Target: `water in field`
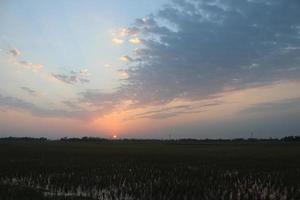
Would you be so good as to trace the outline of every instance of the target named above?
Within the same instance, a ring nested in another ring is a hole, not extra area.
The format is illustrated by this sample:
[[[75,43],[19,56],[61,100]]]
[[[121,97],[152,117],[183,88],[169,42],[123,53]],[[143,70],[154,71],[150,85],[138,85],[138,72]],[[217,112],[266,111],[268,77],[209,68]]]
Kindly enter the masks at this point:
[[[94,171],[94,173],[85,172],[81,175],[70,172],[53,174],[42,174],[24,177],[1,177],[1,185],[8,186],[15,186],[19,187],[30,188],[37,192],[42,194],[46,199],[56,199],[63,198],[72,199],[76,197],[88,199],[163,199],[263,199],[279,199],[281,200],[296,199],[300,197],[300,188],[298,183],[293,186],[288,186],[283,183],[284,177],[289,171],[266,173],[261,173],[253,172],[241,173],[237,171],[225,171],[203,167],[190,166],[184,167],[174,167],[168,171],[160,170],[151,168],[135,171],[131,170],[126,173],[123,171],[118,173],[105,175],[105,173]]]
[[[24,153],[23,151],[13,153],[8,157],[2,159],[0,175],[0,197],[6,195],[7,199],[17,199],[24,194],[31,200],[39,199],[58,200],[62,199],[109,200],[175,200],[197,200],[201,199],[214,200],[246,199],[251,200],[259,199],[264,200],[295,200],[300,199],[300,172],[299,163],[291,153],[298,157],[299,146],[289,147],[285,152],[280,149],[286,147],[271,147],[267,148],[261,147],[238,147],[239,152],[235,147],[218,148],[192,146],[179,147],[167,146],[172,150],[157,149],[156,146],[146,149],[142,147],[130,146],[123,148],[106,146],[84,146],[78,151],[78,145],[62,149],[50,145],[46,148],[40,146]],[[256,155],[257,150],[264,152]],[[55,148],[54,153],[48,149]],[[97,151],[98,147],[102,151]]]

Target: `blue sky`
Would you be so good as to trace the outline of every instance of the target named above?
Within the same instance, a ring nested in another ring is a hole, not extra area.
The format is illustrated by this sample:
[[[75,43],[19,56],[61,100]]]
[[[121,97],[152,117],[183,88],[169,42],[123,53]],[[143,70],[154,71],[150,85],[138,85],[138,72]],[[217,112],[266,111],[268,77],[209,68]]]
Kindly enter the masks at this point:
[[[1,10],[1,36],[3,45],[7,48],[16,46],[24,52],[26,52],[26,57],[39,62],[48,64],[44,66],[50,71],[79,70],[87,66],[94,68],[100,68],[109,63],[112,65],[118,65],[118,56],[122,55],[123,48],[116,48],[110,43],[111,37],[110,32],[119,27],[129,24],[138,16],[145,15],[161,5],[162,2],[134,1],[127,5],[125,1],[114,1],[110,2],[104,1],[88,1],[90,2],[77,1],[2,1]],[[100,78],[104,79],[100,84],[109,82],[112,78],[105,74]],[[109,73],[104,70],[100,73]]]
[[[55,1],[7,1],[0,2],[0,127],[0,136],[17,135],[56,137],[89,135],[103,137],[109,137],[114,134],[124,137],[148,137],[165,138],[175,129],[177,137],[247,137],[250,132],[255,132],[257,137],[277,137],[300,133],[300,127],[296,119],[299,115],[300,101],[299,81],[300,75],[300,23],[299,2],[295,0],[286,2],[282,0],[270,1],[217,1],[195,0],[185,1],[173,0],[137,1],[81,1],[77,0]]]

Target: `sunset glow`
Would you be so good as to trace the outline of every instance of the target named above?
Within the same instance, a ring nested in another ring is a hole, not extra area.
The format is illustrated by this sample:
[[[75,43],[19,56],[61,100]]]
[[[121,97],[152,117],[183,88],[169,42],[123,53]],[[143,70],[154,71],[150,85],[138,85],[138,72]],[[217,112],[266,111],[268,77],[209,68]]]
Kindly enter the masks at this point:
[[[112,0],[0,0],[0,199],[19,200],[25,199],[38,200],[108,199],[121,200],[157,200],[196,199],[223,200],[245,199],[276,200],[300,199],[300,121],[300,0]]]
[[[300,125],[296,119],[300,116],[300,29],[299,12],[291,9],[288,16],[275,10],[285,11],[290,8],[300,8],[298,3],[278,1],[278,3],[270,3],[247,1],[237,4],[230,2],[199,3],[195,2],[159,0],[149,1],[144,0],[131,2],[132,7],[119,0],[111,2],[101,1],[83,2],[75,1],[48,1],[44,2],[32,1],[1,1],[0,6],[0,127],[0,136],[46,136],[52,138],[68,136],[91,136],[113,138],[113,139],[129,137],[142,138],[167,138],[170,132],[178,138],[218,138],[247,137],[251,131],[262,137],[279,137],[300,132]],[[275,25],[272,16],[276,19],[282,26]]]

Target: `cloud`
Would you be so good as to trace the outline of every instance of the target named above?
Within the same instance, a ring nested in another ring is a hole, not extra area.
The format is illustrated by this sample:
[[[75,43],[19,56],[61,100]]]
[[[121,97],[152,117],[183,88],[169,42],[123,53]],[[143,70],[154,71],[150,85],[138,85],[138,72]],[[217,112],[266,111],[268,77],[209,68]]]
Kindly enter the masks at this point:
[[[69,84],[74,84],[78,83],[85,84],[83,83],[88,83],[91,81],[88,78],[89,74],[87,69],[84,69],[80,70],[78,71],[80,72],[70,71],[69,74],[58,74],[52,73],[52,76],[56,79],[62,82]]]
[[[117,38],[122,38],[130,36],[135,36],[139,33],[139,29],[135,27],[124,27],[126,28],[121,28],[115,31],[114,31],[112,35],[116,37]]]
[[[62,101],[62,103],[69,107],[73,109],[78,109],[79,107],[77,103],[75,102],[70,101],[66,100],[64,101]]]
[[[134,44],[141,44],[142,42],[142,40],[138,37],[138,33],[141,31],[138,28],[134,27],[128,27],[126,28],[122,28],[114,32],[113,32],[112,36],[113,34],[112,42],[115,44],[123,44],[126,42],[124,41]]]
[[[99,106],[107,105],[111,105],[115,104],[119,101],[120,101],[122,95],[120,93],[116,92],[107,93],[97,90],[87,90],[85,91],[80,93],[81,99],[80,97],[80,102],[88,103],[91,104]]]
[[[182,105],[178,106],[168,107],[162,109],[149,111],[141,113],[138,114],[133,117],[133,119],[145,118],[156,119],[161,119],[173,117],[184,112],[184,113],[188,112],[192,112],[190,111],[186,111],[191,109],[191,105]]]
[[[128,73],[126,71],[120,70],[116,72],[118,73],[117,74],[119,78],[123,79],[127,79],[128,77]]]
[[[19,65],[27,69],[29,69],[35,72],[37,72],[41,70],[44,66],[41,64],[36,64],[29,61],[23,60],[17,60],[17,56],[18,58],[21,54],[21,51],[19,49],[15,48],[8,50],[8,54],[13,58],[8,61],[14,64]]]
[[[287,99],[275,102],[268,102],[252,105],[246,108],[241,111],[242,114],[257,113],[272,114],[276,115],[279,113],[283,113],[288,111],[299,112],[300,112],[300,107],[299,109],[300,102],[300,98],[294,98],[290,99]]]
[[[142,41],[140,47],[131,54],[124,55],[120,59],[127,62],[126,78],[114,93],[105,93],[98,91],[81,93],[81,101],[112,109],[123,100],[133,101],[132,108],[151,106],[166,106],[171,102],[178,100],[196,102],[208,99],[212,100],[227,91],[241,90],[270,84],[283,80],[300,80],[300,20],[300,4],[295,0],[254,1],[242,0],[237,2],[229,0],[221,1],[173,0],[171,4],[165,6],[159,11],[142,18],[136,19],[132,26],[118,30],[114,36],[126,40],[137,37]],[[199,112],[204,109],[163,111],[136,117],[153,118],[165,118],[189,112]]]
[[[82,69],[78,71],[80,72],[78,73],[85,75],[90,75],[88,71],[88,69]]]
[[[21,55],[21,51],[16,48],[12,49],[7,52],[12,56],[15,57],[19,57],[17,56]]]
[[[126,56],[122,56],[121,55],[120,60],[127,62],[132,62],[133,60],[130,56],[124,55]]]
[[[117,38],[113,38],[112,41],[114,44],[123,44],[124,42],[124,40]]]
[[[28,61],[27,61],[21,60],[23,61],[16,61],[15,63],[22,66],[27,69],[29,69],[35,72],[37,72],[41,70],[44,66],[41,64],[35,64]]]
[[[209,103],[192,103],[184,105],[174,106],[169,107],[165,107],[161,109],[156,109],[149,111],[137,114],[131,118],[130,119],[130,120],[137,119],[145,118],[154,119],[162,119],[169,118],[184,114],[196,114],[201,113],[206,111],[207,110],[203,108],[206,108],[216,106],[221,104],[224,102],[218,101],[213,101]]]
[[[24,87],[19,87],[24,91],[29,95],[32,96],[37,96],[38,94],[38,92],[30,88],[26,87],[22,86]]]
[[[140,44],[142,42],[140,38],[136,37],[132,38],[128,41],[131,43],[136,44]]]
[[[75,118],[82,119],[87,117],[91,114],[83,110],[69,111],[58,109],[48,109],[36,106],[35,104],[31,103],[15,97],[8,96],[4,96],[0,94],[0,107],[6,107],[10,109],[18,110],[23,110],[29,112],[34,115],[36,116],[45,117],[58,117]]]
[[[71,119],[84,120],[88,121],[97,117],[102,116],[112,111],[116,106],[116,105],[112,100],[111,96],[107,93],[107,97],[103,97],[103,102],[99,104],[92,104],[94,105],[93,109],[81,107],[81,103],[91,104],[95,102],[93,102],[93,97],[98,103],[101,98],[98,93],[94,93],[91,91],[86,91],[83,95],[87,96],[85,100],[77,100],[73,101],[65,100],[60,102],[69,107],[68,109],[58,108],[42,107],[30,102],[16,97],[10,96],[5,96],[0,93],[0,110],[4,111],[7,110],[25,111],[35,116],[49,118],[67,118]]]
[[[128,75],[127,81],[120,89],[120,93],[125,94],[140,105],[156,105],[166,104],[176,99],[195,101],[206,99],[229,90],[237,90],[269,84],[281,80],[299,80],[300,74],[300,60],[299,56],[300,50],[300,20],[300,5],[297,0],[287,1],[281,0],[269,1],[265,0],[259,1],[242,0],[237,3],[229,0],[225,1],[183,1],[175,0],[170,4],[166,6],[158,12],[136,20],[132,26],[124,29],[119,33],[124,37],[139,37],[144,43],[134,55],[123,56],[121,59],[125,61],[138,61],[129,63],[130,70],[126,71]]]

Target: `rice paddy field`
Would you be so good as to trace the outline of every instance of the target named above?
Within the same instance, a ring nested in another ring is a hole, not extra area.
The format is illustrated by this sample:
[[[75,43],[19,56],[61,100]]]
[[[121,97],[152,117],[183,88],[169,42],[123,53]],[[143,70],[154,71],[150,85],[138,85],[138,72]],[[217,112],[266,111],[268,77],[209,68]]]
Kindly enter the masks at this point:
[[[126,141],[110,142],[87,142],[37,141],[0,141],[0,200],[7,200],[77,200],[81,199],[86,200],[176,200],[225,200],[229,199],[270,200],[274,199],[283,200],[300,200],[300,142],[236,142],[189,144],[182,142],[171,143],[161,142],[130,142]]]

